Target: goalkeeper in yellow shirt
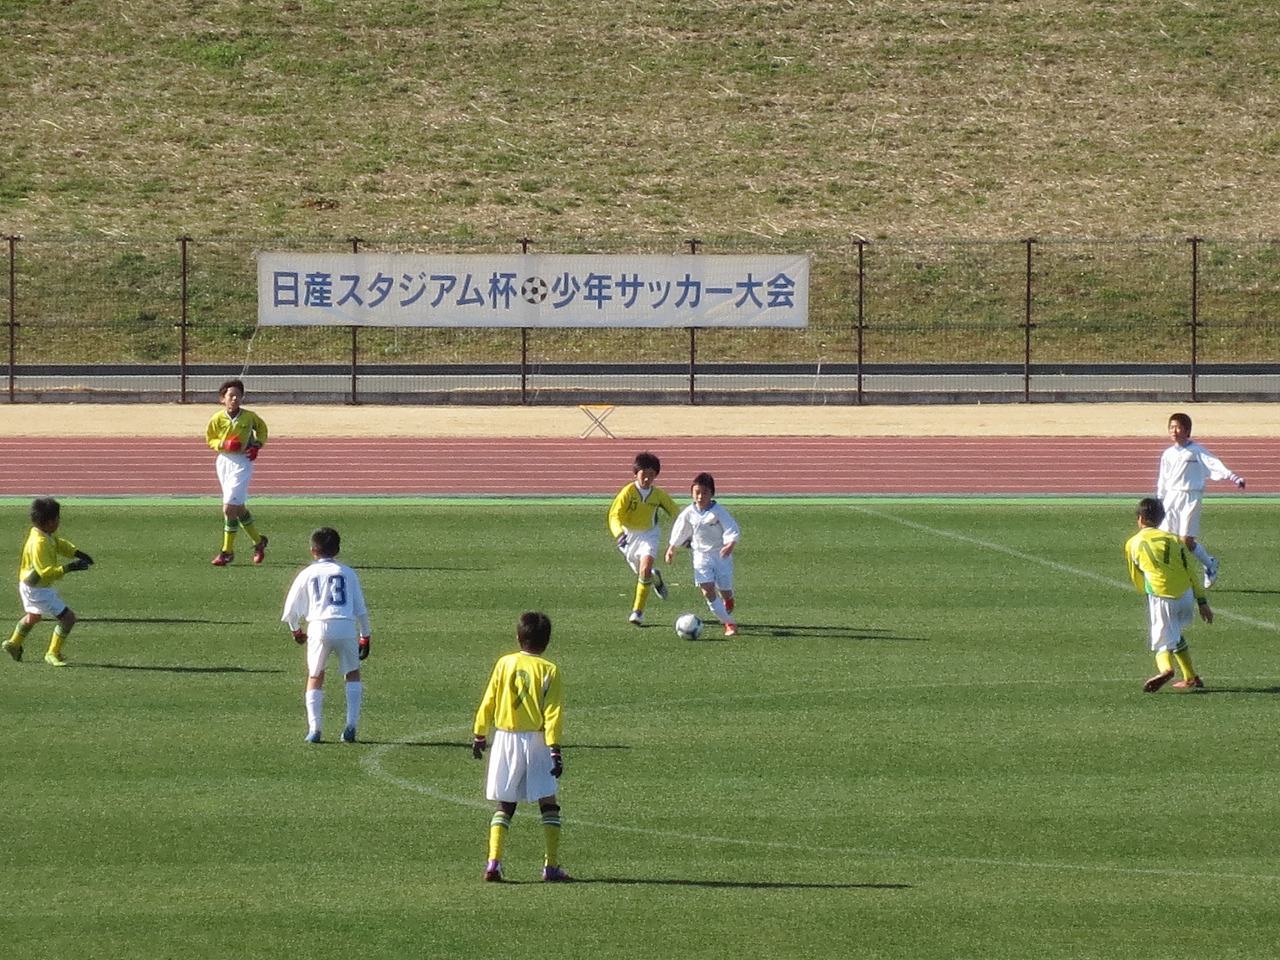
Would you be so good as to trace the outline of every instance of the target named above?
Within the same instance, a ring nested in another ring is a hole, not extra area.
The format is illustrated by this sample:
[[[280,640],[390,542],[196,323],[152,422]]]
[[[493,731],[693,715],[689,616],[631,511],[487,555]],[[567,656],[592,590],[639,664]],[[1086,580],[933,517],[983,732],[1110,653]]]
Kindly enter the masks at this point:
[[[234,543],[239,529],[243,527],[253,543],[253,563],[262,564],[269,539],[258,532],[253,518],[247,507],[248,488],[259,451],[268,439],[267,426],[260,416],[240,406],[246,389],[240,379],[223,382],[219,390],[221,410],[209,420],[206,430],[206,444],[217,453],[216,470],[222,492],[224,522],[221,549],[211,562],[214,566],[226,566],[234,560]]]
[[[1138,532],[1126,541],[1125,552],[1130,577],[1136,589],[1147,594],[1150,629],[1150,646],[1155,655],[1158,673],[1143,683],[1144,692],[1155,692],[1173,678],[1175,661],[1183,677],[1172,686],[1177,689],[1200,689],[1205,685],[1194,669],[1183,632],[1193,621],[1197,608],[1202,619],[1211,624],[1214,616],[1204,593],[1191,573],[1187,548],[1177,534],[1158,529],[1166,516],[1161,500],[1154,498],[1143,498],[1137,506]]]
[[[563,765],[560,744],[562,705],[561,679],[557,666],[542,655],[551,641],[551,622],[545,613],[530,610],[519,617],[516,637],[521,651],[500,657],[493,670],[474,721],[473,758],[482,760],[490,731],[494,731],[486,779],[486,798],[498,802],[489,827],[488,858],[483,878],[487,882],[503,882],[501,853],[518,801],[538,801],[545,844],[543,882],[568,882],[573,879],[558,863],[561,823],[557,792]]]
[[[58,620],[45,657],[46,663],[56,668],[68,665],[62,655],[62,645],[76,623],[76,616],[69,606],[61,599],[53,585],[67,573],[87,570],[93,563],[92,558],[66,539],[56,536],[60,523],[60,503],[52,497],[39,497],[32,502],[30,513],[32,525],[23,547],[20,564],[19,589],[24,615],[17,623],[11,637],[0,646],[16,661],[23,660],[23,643],[33,627],[48,615]],[[65,563],[58,562],[60,557],[72,558]]]
[[[661,534],[657,512],[664,509],[669,519],[675,518],[679,511],[669,494],[653,484],[661,469],[660,459],[652,453],[643,452],[635,456],[632,466],[634,477],[614,498],[608,512],[608,529],[617,546],[638,578],[629,621],[638,626],[643,626],[644,609],[651,590],[657,592],[660,598],[667,599],[668,590],[661,573],[655,566]]]

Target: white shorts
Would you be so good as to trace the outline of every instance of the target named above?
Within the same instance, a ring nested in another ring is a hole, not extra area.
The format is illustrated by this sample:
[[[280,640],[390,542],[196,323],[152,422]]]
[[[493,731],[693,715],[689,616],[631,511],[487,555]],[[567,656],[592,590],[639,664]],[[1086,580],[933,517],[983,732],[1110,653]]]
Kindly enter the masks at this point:
[[[495,730],[489,752],[486,786],[486,798],[492,801],[515,803],[538,800],[556,795],[559,781],[551,775],[552,762],[550,750],[541,731],[521,733]]]
[[[58,617],[69,607],[59,596],[55,588],[49,587],[33,587],[23,583],[19,583],[19,592],[24,612],[45,616]]]
[[[734,559],[732,555],[721,558],[718,551],[693,551],[691,555],[695,583],[699,585],[714,583],[718,591],[732,593],[733,587]]]
[[[309,677],[317,677],[324,672],[331,654],[337,654],[340,671],[344,676],[359,669],[358,633],[355,623],[349,620],[322,620],[307,624],[306,656]]]
[[[1166,513],[1165,518],[1160,526],[1161,530],[1174,533],[1180,537],[1198,537],[1199,533],[1202,504],[1202,491],[1173,491],[1166,494],[1163,503]]]
[[[660,531],[656,528],[642,532],[634,532],[627,530],[628,541],[627,545],[623,550],[623,554],[631,568],[638,573],[641,559],[646,556],[657,559],[659,547]]]
[[[248,487],[253,473],[254,463],[242,454],[219,453],[216,460],[216,470],[222,492],[222,502],[226,505],[245,505],[247,501]]]
[[[1192,589],[1188,589],[1180,598],[1166,598],[1148,595],[1150,634],[1150,647],[1153,653],[1163,650],[1171,652],[1183,646],[1183,630],[1192,623],[1197,606]]]

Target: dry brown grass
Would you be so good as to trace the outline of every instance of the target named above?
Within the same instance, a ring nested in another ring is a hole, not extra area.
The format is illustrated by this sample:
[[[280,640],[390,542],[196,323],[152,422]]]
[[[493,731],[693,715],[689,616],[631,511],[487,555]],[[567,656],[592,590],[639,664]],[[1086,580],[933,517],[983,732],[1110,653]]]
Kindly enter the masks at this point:
[[[142,0],[0,0],[0,231],[19,234],[381,236],[427,234],[625,237],[711,235],[929,237],[1280,235],[1280,73],[1274,51],[1280,18],[1272,3],[1067,0],[806,0],[799,2],[608,0],[475,0],[246,3]]]

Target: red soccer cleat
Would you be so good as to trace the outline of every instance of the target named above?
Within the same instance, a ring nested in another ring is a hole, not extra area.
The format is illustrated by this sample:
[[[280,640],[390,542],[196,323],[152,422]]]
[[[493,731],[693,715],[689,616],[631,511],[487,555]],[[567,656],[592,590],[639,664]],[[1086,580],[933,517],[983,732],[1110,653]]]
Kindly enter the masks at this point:
[[[225,552],[220,552],[211,560],[211,564],[215,566],[225,566],[231,563],[234,559],[234,553]]]

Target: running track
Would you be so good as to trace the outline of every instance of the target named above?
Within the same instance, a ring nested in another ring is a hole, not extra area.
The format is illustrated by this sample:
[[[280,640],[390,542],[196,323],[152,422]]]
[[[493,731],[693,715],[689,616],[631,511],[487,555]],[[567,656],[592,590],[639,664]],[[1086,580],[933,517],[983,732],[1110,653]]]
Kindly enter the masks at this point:
[[[417,438],[315,440],[284,437],[265,447],[252,482],[255,495],[512,495],[581,494],[610,497],[628,480],[633,454],[651,449],[663,459],[662,485],[680,499],[695,472],[711,471],[721,494],[1152,494],[1159,455],[1168,441],[1150,438],[970,437],[741,437],[625,439]],[[0,438],[0,495],[218,495],[210,451],[197,439],[25,438]],[[1249,482],[1249,493],[1280,494],[1280,445],[1266,438],[1210,440],[1207,446]],[[1211,493],[1233,494],[1230,484],[1214,483]]]

